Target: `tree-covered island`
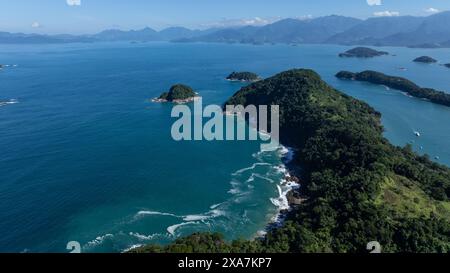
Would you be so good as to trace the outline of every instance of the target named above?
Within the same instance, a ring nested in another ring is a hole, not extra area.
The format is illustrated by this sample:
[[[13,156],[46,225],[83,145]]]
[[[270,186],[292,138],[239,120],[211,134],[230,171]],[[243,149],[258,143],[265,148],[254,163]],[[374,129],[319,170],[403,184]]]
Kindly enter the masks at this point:
[[[434,103],[443,105],[450,106],[450,94],[445,92],[436,90],[431,88],[421,88],[416,84],[411,81],[401,77],[389,76],[379,72],[373,71],[364,71],[360,73],[355,73],[347,71],[342,71],[338,73],[337,72],[336,77],[340,79],[344,79],[368,82],[375,84],[384,85],[390,88],[398,90],[406,93],[412,96],[417,98],[426,99]]]
[[[419,57],[413,60],[413,62],[424,63],[437,63],[437,60],[431,57],[427,56],[422,56],[420,57]]]
[[[251,72],[233,72],[225,79],[232,81],[252,82],[255,82],[261,80],[262,78],[256,74]]]
[[[165,102],[182,103],[186,103],[191,102],[199,98],[198,94],[190,87],[186,85],[182,84],[175,84],[177,85],[173,85],[170,89],[169,92],[166,92],[162,93],[159,97],[152,100],[154,102]]]
[[[365,58],[369,58],[386,55],[390,54],[388,52],[380,51],[375,50],[370,48],[364,47],[357,47],[340,54],[339,53],[339,57],[350,57]]]

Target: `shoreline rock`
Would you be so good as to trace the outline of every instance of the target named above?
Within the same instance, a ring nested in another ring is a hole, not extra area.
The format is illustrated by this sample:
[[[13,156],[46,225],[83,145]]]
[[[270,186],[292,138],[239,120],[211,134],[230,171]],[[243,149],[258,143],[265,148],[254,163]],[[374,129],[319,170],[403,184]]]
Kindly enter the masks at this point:
[[[296,165],[292,163],[292,160],[289,160],[285,165],[287,172],[284,178],[284,180],[281,186],[286,186],[289,184],[294,184],[299,186],[294,187],[285,194],[286,199],[287,197],[289,209],[280,209],[271,222],[268,223],[264,231],[266,233],[281,226],[285,221],[291,211],[292,211],[298,206],[305,202],[308,198],[301,193],[301,187],[302,183],[301,176],[301,171]],[[292,157],[294,157],[295,152],[291,152],[293,153]]]
[[[151,99],[152,102],[157,103],[168,103],[183,104],[197,101],[198,100],[202,97],[199,96],[195,96],[197,97],[193,97],[181,100],[174,100],[170,101],[166,99],[155,98]]]

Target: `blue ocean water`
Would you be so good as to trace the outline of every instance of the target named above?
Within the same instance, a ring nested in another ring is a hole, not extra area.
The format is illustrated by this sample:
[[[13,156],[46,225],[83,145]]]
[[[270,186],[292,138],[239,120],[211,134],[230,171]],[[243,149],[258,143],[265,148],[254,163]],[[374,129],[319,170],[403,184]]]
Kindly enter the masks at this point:
[[[271,45],[258,46],[246,45],[157,43],[140,44],[118,43],[47,45],[0,45],[0,63],[12,65],[0,70],[0,101],[7,102],[0,105],[0,252],[66,252],[67,241],[80,241],[85,252],[119,252],[136,245],[151,243],[164,243],[196,231],[221,231],[229,239],[254,237],[278,212],[279,184],[284,175],[280,151],[261,153],[259,143],[246,141],[192,142],[174,142],[169,133],[174,119],[170,118],[171,104],[153,104],[149,100],[179,82],[190,85],[202,95],[204,104],[221,104],[244,84],[223,80],[231,71],[250,70],[266,77],[291,68],[311,68],[320,73],[324,80],[338,89],[367,102],[382,113],[387,138],[397,145],[412,143],[417,152],[429,154],[439,162],[450,165],[450,108],[433,104],[381,86],[337,80],[333,75],[340,70],[359,71],[369,69],[406,77],[426,87],[450,91],[449,69],[439,65],[422,65],[411,62],[416,56],[429,55],[445,63],[450,62],[450,49],[433,49],[383,48],[395,55],[369,59],[340,59],[337,54],[349,48],[335,45],[307,45],[303,46]],[[420,139],[413,134],[416,130],[422,133]]]

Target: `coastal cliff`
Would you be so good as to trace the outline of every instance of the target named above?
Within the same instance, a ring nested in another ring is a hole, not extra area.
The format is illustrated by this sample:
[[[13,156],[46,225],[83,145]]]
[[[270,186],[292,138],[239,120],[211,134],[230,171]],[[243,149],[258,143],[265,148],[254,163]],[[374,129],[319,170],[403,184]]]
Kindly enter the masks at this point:
[[[367,243],[376,240],[381,244],[384,252],[450,252],[450,168],[434,163],[426,156],[420,156],[413,152],[410,146],[402,148],[393,146],[384,138],[380,114],[367,104],[335,90],[323,81],[318,74],[311,70],[296,69],[284,72],[241,89],[227,101],[225,105],[280,105],[280,132],[281,142],[298,150],[292,163],[302,168],[302,195],[307,197],[290,211],[282,225],[269,231],[264,238],[249,241],[238,240],[228,244],[220,234],[198,233],[180,239],[166,246],[151,245],[136,249],[131,252],[144,253],[150,252],[201,253],[328,252],[366,252]]]

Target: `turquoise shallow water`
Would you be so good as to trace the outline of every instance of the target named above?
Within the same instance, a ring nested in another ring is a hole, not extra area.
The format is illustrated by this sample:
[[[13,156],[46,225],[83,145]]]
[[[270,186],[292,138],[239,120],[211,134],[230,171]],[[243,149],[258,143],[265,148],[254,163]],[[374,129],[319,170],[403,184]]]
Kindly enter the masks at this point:
[[[277,186],[283,177],[279,152],[259,153],[259,142],[174,142],[170,136],[170,127],[174,120],[170,118],[171,106],[166,104],[153,104],[148,101],[175,83],[182,82],[190,85],[202,94],[204,104],[221,104],[243,85],[223,80],[233,70],[251,70],[266,77],[287,69],[298,67],[315,69],[330,84],[340,90],[369,103],[382,113],[387,137],[396,145],[411,143],[417,151],[439,157],[439,162],[450,165],[450,108],[429,103],[383,87],[363,83],[340,81],[334,78],[334,73],[344,69],[354,71],[371,69],[406,77],[425,87],[450,90],[449,69],[438,65],[422,65],[410,62],[417,56],[429,55],[444,62],[450,62],[450,49],[423,49],[385,48],[396,55],[364,60],[338,58],[337,54],[348,48],[339,46],[310,45],[295,47],[283,45],[269,46],[153,43],[147,44],[107,43],[100,44],[44,45],[0,45],[0,63],[14,65],[0,71],[0,101],[14,100],[15,104],[1,104],[0,112],[0,251],[65,252],[66,242],[75,240],[81,243],[84,251],[97,252],[122,251],[134,245],[156,242],[164,243],[195,231],[221,231],[229,238],[249,238],[258,233],[277,212],[276,199],[279,195]],[[422,132],[420,138],[414,137],[414,131]]]

